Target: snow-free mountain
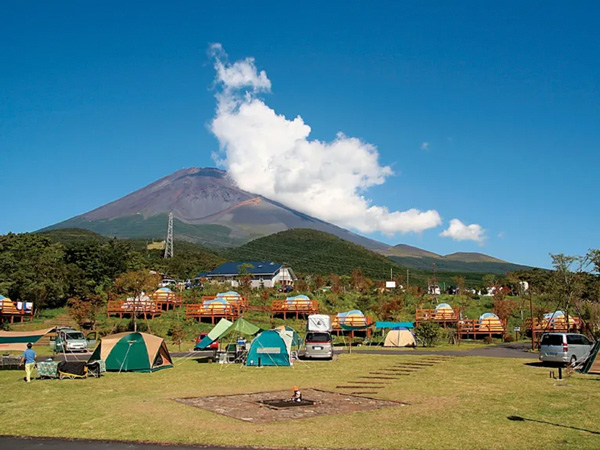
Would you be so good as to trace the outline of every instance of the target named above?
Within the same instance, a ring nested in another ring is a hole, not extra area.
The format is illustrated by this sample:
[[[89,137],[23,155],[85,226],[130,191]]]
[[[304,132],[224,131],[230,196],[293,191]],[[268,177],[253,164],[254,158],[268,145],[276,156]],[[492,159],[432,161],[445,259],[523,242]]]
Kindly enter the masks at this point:
[[[125,238],[162,239],[166,237],[169,213],[173,213],[175,239],[199,243],[212,248],[237,247],[256,239],[291,229],[309,229],[326,232],[386,256],[407,267],[430,270],[435,261],[438,270],[499,273],[524,268],[478,253],[459,253],[443,256],[403,244],[394,247],[359,235],[332,224],[300,212],[262,196],[239,189],[224,171],[214,168],[189,168],[180,170],[119,199],[90,211],[44,229],[80,228],[90,230],[105,236]]]
[[[329,233],[372,250],[385,250],[389,245],[352,233],[347,230],[297,211],[264,197],[239,189],[223,170],[212,168],[191,168],[180,170],[126,196],[93,210],[45,229],[70,228],[81,228],[91,230],[103,235],[127,238],[165,239],[169,215],[172,211],[174,218],[175,238],[200,243],[212,247],[227,247],[238,246],[257,238],[294,228],[307,228]]]

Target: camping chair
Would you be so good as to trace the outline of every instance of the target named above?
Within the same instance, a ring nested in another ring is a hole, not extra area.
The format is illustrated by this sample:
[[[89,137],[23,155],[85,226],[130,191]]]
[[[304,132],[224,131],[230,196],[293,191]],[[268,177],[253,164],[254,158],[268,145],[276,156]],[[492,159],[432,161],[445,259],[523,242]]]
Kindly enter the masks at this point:
[[[105,361],[101,360],[98,360],[87,363],[88,375],[97,378],[101,377],[104,372],[106,372],[106,368]]]
[[[237,356],[237,345],[235,344],[228,344],[226,347],[226,351],[227,357],[226,359],[228,363],[236,362]]]

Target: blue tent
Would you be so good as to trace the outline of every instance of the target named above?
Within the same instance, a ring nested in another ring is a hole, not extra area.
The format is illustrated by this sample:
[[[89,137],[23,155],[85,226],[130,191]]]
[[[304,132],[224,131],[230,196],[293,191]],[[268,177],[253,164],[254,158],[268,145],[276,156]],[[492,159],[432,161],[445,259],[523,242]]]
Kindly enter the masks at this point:
[[[276,329],[274,330],[267,330],[262,332],[252,341],[246,362],[246,366],[291,366],[290,355],[295,332],[283,329]]]

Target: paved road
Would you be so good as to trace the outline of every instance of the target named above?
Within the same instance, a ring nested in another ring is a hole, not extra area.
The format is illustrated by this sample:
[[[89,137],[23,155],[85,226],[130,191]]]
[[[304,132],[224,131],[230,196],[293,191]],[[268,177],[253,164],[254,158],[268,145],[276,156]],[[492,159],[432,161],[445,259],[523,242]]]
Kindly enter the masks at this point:
[[[517,358],[537,360],[539,354],[530,352],[530,343],[515,343],[513,344],[502,344],[491,346],[467,350],[405,350],[384,349],[377,347],[362,347],[358,352],[363,353],[385,355],[402,355],[406,356],[421,355],[469,356],[497,357],[498,358]],[[212,350],[206,351],[180,352],[172,352],[171,355],[175,358],[188,358],[193,359],[210,358],[214,354]],[[52,357],[56,360],[67,360],[71,361],[82,360],[87,360],[91,355],[91,353],[73,353],[69,354],[59,354]],[[348,349],[340,348],[335,348],[333,353],[337,354],[346,353]],[[302,352],[300,356],[302,359]]]
[[[43,438],[26,438],[0,437],[0,450],[77,450],[81,449],[86,450],[166,450],[170,449],[185,450],[243,450],[238,447],[220,447],[204,446],[200,445],[196,446],[183,446],[160,444],[144,444],[120,442],[77,440],[73,441],[57,439]],[[248,448],[243,449],[248,450]]]

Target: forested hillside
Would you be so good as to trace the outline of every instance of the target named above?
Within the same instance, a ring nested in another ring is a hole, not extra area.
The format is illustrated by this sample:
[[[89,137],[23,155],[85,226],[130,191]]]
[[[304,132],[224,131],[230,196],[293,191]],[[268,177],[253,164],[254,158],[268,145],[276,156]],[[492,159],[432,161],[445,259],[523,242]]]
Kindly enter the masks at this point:
[[[227,258],[233,260],[272,260],[290,265],[297,273],[310,274],[326,274],[335,273],[339,275],[350,275],[354,269],[361,269],[365,276],[375,279],[389,279],[391,270],[396,273],[403,273],[405,269],[382,255],[372,252],[360,246],[327,233],[308,229],[294,229],[278,233],[252,241],[240,247],[229,250],[226,254]]]

